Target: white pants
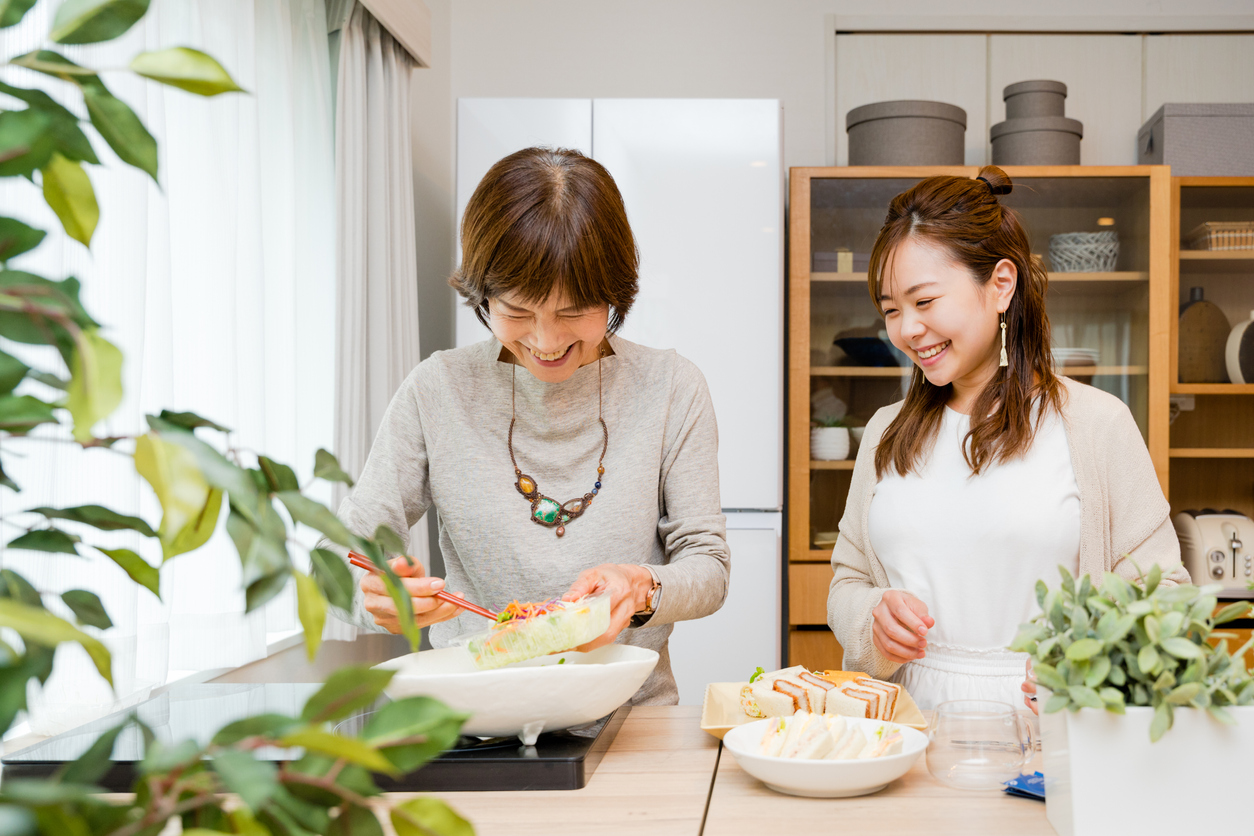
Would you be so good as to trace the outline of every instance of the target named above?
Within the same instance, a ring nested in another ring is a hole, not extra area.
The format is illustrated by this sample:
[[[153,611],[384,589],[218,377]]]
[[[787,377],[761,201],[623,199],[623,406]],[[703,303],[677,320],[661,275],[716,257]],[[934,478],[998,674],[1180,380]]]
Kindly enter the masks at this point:
[[[1024,695],[1020,687],[1024,680],[1027,654],[1011,652],[1000,648],[983,649],[929,642],[925,658],[907,663],[895,672],[891,679],[904,687],[923,711],[934,709],[941,702],[963,699],[993,700],[1008,703],[1013,709],[1022,709]]]

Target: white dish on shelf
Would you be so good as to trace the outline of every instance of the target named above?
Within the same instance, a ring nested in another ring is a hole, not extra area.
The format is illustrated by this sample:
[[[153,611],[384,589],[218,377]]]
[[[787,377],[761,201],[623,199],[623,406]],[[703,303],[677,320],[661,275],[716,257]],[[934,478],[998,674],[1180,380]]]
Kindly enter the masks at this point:
[[[657,651],[623,644],[612,644],[587,653],[569,651],[489,670],[477,670],[467,649],[459,646],[413,653],[384,662],[374,667],[398,671],[384,691],[392,699],[428,695],[471,715],[461,733],[487,737],[520,736],[525,745],[533,745],[541,731],[555,731],[593,722],[613,712],[633,696],[656,667],[659,657]]]
[[[758,753],[761,740],[768,724],[777,720],[768,718],[730,729],[723,738],[724,747],[731,752],[742,769],[774,791],[790,795],[823,798],[834,798],[858,796],[876,792],[907,773],[927,747],[929,738],[921,732],[899,724],[873,720],[846,718],[847,722],[858,724],[866,734],[883,725],[900,730],[903,736],[903,751],[899,754],[885,757],[849,760],[812,760],[764,756]]]

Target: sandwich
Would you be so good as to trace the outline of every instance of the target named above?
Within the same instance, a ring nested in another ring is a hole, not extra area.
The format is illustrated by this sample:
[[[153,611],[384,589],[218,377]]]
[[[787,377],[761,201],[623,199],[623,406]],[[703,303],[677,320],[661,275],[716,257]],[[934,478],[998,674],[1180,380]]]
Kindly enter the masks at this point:
[[[787,732],[787,722],[785,718],[781,717],[768,724],[760,745],[761,753],[765,756],[775,757],[780,755]]]
[[[762,756],[809,760],[849,760],[875,758],[900,753],[903,743],[903,736],[899,730],[882,724],[868,735],[859,725],[839,716],[826,716],[799,711],[790,717],[771,718],[767,724],[759,745],[759,751]]]
[[[740,693],[740,701],[742,709],[747,716],[759,718],[790,715],[797,710],[796,702],[773,690],[772,685],[776,678],[808,672],[802,665],[789,668],[759,676],[750,684],[743,686]],[[760,698],[766,701],[765,707],[758,702]]]
[[[862,759],[882,757],[898,754],[902,751],[904,739],[899,729],[889,730],[887,726],[880,726],[872,734],[858,757]]]
[[[840,687],[828,692],[825,705],[825,713],[829,715],[839,715],[869,719],[876,719],[875,711],[879,707],[872,702],[878,703],[878,694],[855,688],[851,691],[845,687]]]
[[[854,681],[854,685],[859,688],[877,692],[881,695],[880,708],[874,719],[890,721],[894,720],[898,701],[901,691],[901,686],[895,683],[881,681],[864,676]]]
[[[867,743],[866,735],[857,726],[850,724],[847,731],[835,745],[833,749],[825,758],[831,760],[840,760],[857,759],[865,748]]]

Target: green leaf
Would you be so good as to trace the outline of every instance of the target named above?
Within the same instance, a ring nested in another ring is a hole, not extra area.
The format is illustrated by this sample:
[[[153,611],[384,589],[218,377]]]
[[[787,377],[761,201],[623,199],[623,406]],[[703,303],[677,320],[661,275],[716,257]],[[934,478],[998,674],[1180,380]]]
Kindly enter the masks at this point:
[[[66,406],[74,420],[74,438],[83,444],[92,439],[95,424],[110,415],[122,400],[122,370],[123,356],[119,349],[93,331],[80,331],[72,366],[72,376],[67,392]]]
[[[52,120],[47,114],[32,108],[18,111],[6,110],[0,112],[0,177],[15,176],[28,176],[47,164],[55,150],[51,134]]]
[[[1152,675],[1152,671],[1156,668],[1160,660],[1157,649],[1152,645],[1145,645],[1140,650],[1137,657],[1137,665],[1141,672],[1147,675]]]
[[[207,483],[193,454],[183,447],[169,442],[164,437],[148,433],[136,439],[134,458],[136,470],[152,488],[164,512],[158,535],[163,547],[163,557],[168,559],[203,545],[212,534],[220,514],[222,494]]]
[[[321,641],[326,619],[326,609],[327,603],[320,593],[317,582],[313,578],[298,571],[294,571],[298,602],[298,615],[303,628],[308,660],[315,660]]]
[[[1162,568],[1156,563],[1152,565],[1145,578],[1144,591],[1146,596],[1151,595],[1161,582]]]
[[[144,757],[139,767],[140,775],[168,773],[174,769],[200,760],[202,749],[195,740],[185,740],[175,744],[167,744],[158,739],[146,744]]]
[[[0,0],[0,28],[5,28],[18,24],[29,9],[34,6],[37,0]]]
[[[93,125],[122,161],[149,174],[155,182],[158,178],[158,151],[156,141],[130,107],[110,93],[102,83],[96,81],[83,85],[84,102]]]
[[[30,811],[14,804],[0,804],[0,833],[4,836],[38,836],[38,827],[35,815]],[[36,0],[30,0],[33,4]]]
[[[1173,717],[1171,705],[1165,702],[1156,705],[1154,715],[1150,728],[1150,737],[1152,743],[1158,741],[1173,724]]]
[[[85,524],[104,531],[130,530],[139,533],[146,537],[153,537],[157,536],[146,521],[138,517],[120,514],[101,505],[85,505],[59,509],[48,507],[39,507],[31,509],[31,513],[37,513],[49,519],[63,519]]]
[[[113,765],[111,759],[117,738],[133,721],[129,716],[126,720],[103,733],[85,752],[74,761],[60,768],[57,773],[55,780],[68,783],[93,784],[101,780]]]
[[[1202,656],[1203,652],[1199,645],[1184,637],[1165,638],[1161,643],[1163,650],[1175,657],[1181,659],[1193,659]]]
[[[306,723],[317,724],[341,719],[360,709],[370,706],[383,692],[384,687],[391,681],[395,671],[364,666],[348,666],[340,669],[331,674],[321,689],[311,696],[302,710],[301,719]]]
[[[1165,614],[1160,621],[1160,635],[1163,637],[1171,637],[1179,634],[1184,623],[1185,613],[1178,611],[1172,611]]]
[[[1137,619],[1133,616],[1122,614],[1118,608],[1113,608],[1102,616],[1097,625],[1096,630],[1098,638],[1109,645],[1124,638],[1135,625]]]
[[[1190,682],[1176,687],[1165,695],[1166,701],[1174,705],[1183,705],[1188,703],[1197,697],[1202,690],[1202,684],[1198,682]]]
[[[90,142],[79,126],[79,119],[70,111],[50,97],[47,93],[41,90],[16,87],[0,82],[0,92],[21,100],[50,118],[51,123],[47,131],[47,138],[51,141],[53,149],[58,151],[68,159],[96,164],[100,162]]]
[[[4,270],[0,272],[0,294],[9,305],[37,306],[69,319],[81,328],[100,327],[83,308],[79,299],[80,283],[72,277],[59,282],[54,282],[24,271]],[[73,340],[66,328],[42,312],[28,309],[20,310],[0,310],[0,333],[12,341],[36,345],[55,345],[68,366],[73,356]]]
[[[55,151],[50,160],[42,169],[43,194],[46,202],[58,217],[66,233],[72,238],[89,247],[99,218],[99,209],[90,180],[79,162],[70,160]]]
[[[0,396],[0,429],[15,435],[23,435],[40,424],[57,423],[52,405],[30,395],[17,396],[11,395]]]
[[[75,615],[79,623],[100,629],[107,629],[114,626],[98,596],[88,590],[68,590],[60,596],[63,601]]]
[[[1100,689],[1098,693],[1108,711],[1120,714],[1126,714],[1124,693],[1115,688],[1107,686]]]
[[[328,836],[383,836],[384,830],[376,815],[371,809],[355,805],[351,805],[332,822]]]
[[[58,10],[48,39],[61,44],[82,44],[113,40],[128,31],[147,11],[150,0],[65,0]]]
[[[0,597],[9,597],[34,608],[43,608],[42,598],[39,592],[22,576],[12,570],[2,569],[0,575],[3,585],[0,589]]]
[[[274,492],[295,492],[299,493],[300,489],[299,481],[291,468],[265,456],[258,456],[259,467],[266,479],[269,491]]]
[[[31,531],[9,542],[5,548],[12,549],[79,555],[76,544],[82,541],[78,537],[59,530],[50,528]]]
[[[399,577],[387,562],[385,554],[375,541],[364,541],[359,544],[361,550],[380,571],[386,589],[397,610],[400,629],[414,651],[418,650],[421,640],[421,631],[415,623],[411,597]]]
[[[222,432],[230,433],[228,428],[192,412],[172,412],[164,409],[159,416],[160,420],[172,425],[189,430],[206,427]]]
[[[281,737],[301,725],[301,721],[284,715],[269,713],[256,715],[229,724],[218,731],[212,739],[213,746],[229,746],[247,738],[258,737],[273,740]]]
[[[343,759],[376,772],[396,775],[399,771],[383,755],[368,745],[356,739],[338,735],[312,728],[308,728],[285,735],[279,742],[281,746],[299,746],[311,751]]]
[[[1252,606],[1250,602],[1242,601],[1225,606],[1214,615],[1214,625],[1220,625],[1247,616]]]
[[[345,483],[351,488],[354,483],[350,476],[341,469],[336,457],[324,449],[319,449],[316,454],[315,459],[314,476],[329,481]]]
[[[394,554],[405,554],[406,550],[406,545],[402,538],[386,525],[380,525],[376,528],[374,539],[386,552]]]
[[[1151,615],[1147,615],[1143,622],[1143,627],[1150,642],[1156,644],[1158,643],[1161,637],[1161,629],[1159,619]]]
[[[1052,694],[1047,701],[1043,710],[1046,713],[1055,713],[1064,709],[1070,705],[1070,698],[1066,692],[1057,692]]]
[[[284,505],[295,522],[303,524],[323,534],[333,542],[346,547],[354,547],[357,539],[330,510],[320,503],[302,495],[297,491],[280,491],[276,496]]]
[[[392,807],[390,817],[397,836],[430,836],[435,833],[444,836],[474,836],[474,830],[471,824],[450,808],[445,802],[433,797],[418,797]]]
[[[101,792],[100,787],[62,782],[56,783],[44,780],[28,779],[5,779],[3,793],[5,801],[31,806],[46,806],[59,804],[89,801],[93,794]]]
[[[0,599],[0,627],[11,627],[26,641],[52,648],[63,642],[75,642],[81,645],[88,654],[102,677],[112,685],[111,658],[108,650],[101,642],[78,629],[66,621],[42,609],[29,606],[11,599]]]
[[[130,67],[135,73],[167,85],[173,86],[201,96],[212,96],[228,92],[244,92],[218,62],[206,53],[186,47],[177,47],[158,51],[140,53],[132,61]]]
[[[1111,659],[1105,655],[1090,658],[1090,667],[1084,678],[1084,683],[1087,687],[1096,688],[1102,684],[1106,679],[1112,668]]]
[[[1095,690],[1087,686],[1080,685],[1068,687],[1068,693],[1072,701],[1081,707],[1098,708],[1104,708],[1104,704]]]
[[[1067,658],[1073,661],[1081,661],[1090,658],[1099,653],[1104,649],[1104,645],[1100,640],[1092,638],[1084,638],[1072,643],[1067,649],[1065,654]]]
[[[292,564],[285,543],[285,530],[273,531],[269,525],[265,532],[251,522],[233,505],[230,510],[227,522],[227,531],[237,549],[244,572],[243,581],[246,586],[280,573],[286,574]],[[255,515],[266,515],[266,511],[254,511]],[[271,507],[268,514],[275,514]]]
[[[1056,692],[1060,692],[1066,689],[1067,683],[1054,667],[1044,663],[1038,662],[1034,662],[1032,668],[1038,682]]]
[[[286,588],[291,570],[285,568],[270,575],[260,578],[247,586],[245,591],[246,613],[251,613],[271,600]]]
[[[159,570],[150,564],[135,552],[127,549],[107,549],[99,547],[94,547],[99,551],[107,556],[123,569],[132,580],[150,591],[160,599],[159,578]]]
[[[1226,710],[1220,706],[1210,705],[1206,709],[1212,718],[1225,725],[1233,726],[1237,725],[1235,718]]]
[[[6,261],[35,248],[42,242],[46,235],[44,231],[35,228],[15,219],[6,217],[0,217],[0,262]],[[12,385],[3,391],[11,391]]]
[[[0,395],[7,395],[19,384],[29,371],[29,367],[16,358],[0,350]],[[1,224],[4,219],[0,219]]]
[[[209,484],[230,494],[231,505],[251,521],[256,519],[256,515],[262,504],[256,485],[247,471],[230,461],[214,448],[197,438],[193,433],[155,416],[148,416],[147,420],[151,428],[157,432],[163,440],[180,446],[192,454],[203,477]]]
[[[58,78],[64,81],[76,84],[87,83],[97,78],[96,70],[76,64],[53,50],[38,50],[11,58],[8,63]]]
[[[247,806],[254,811],[259,810],[273,795],[279,785],[275,765],[269,762],[256,760],[251,753],[232,749],[225,749],[215,753],[211,762],[212,769],[220,776],[229,791],[236,793]]]
[[[454,745],[469,715],[455,710],[433,698],[423,696],[406,698],[387,703],[372,714],[361,735],[362,739],[376,747],[402,772],[411,772]]]
[[[333,552],[323,549],[315,549],[310,552],[311,562],[311,570],[329,604],[344,611],[350,611],[355,590],[351,574],[343,560]]]

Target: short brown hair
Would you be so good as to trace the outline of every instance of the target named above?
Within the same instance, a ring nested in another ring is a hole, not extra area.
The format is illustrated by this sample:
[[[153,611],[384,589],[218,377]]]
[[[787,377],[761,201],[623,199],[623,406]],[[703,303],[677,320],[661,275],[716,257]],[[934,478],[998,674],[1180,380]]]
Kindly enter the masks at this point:
[[[465,210],[461,226],[462,264],[448,282],[461,294],[483,324],[488,326],[488,299],[513,291],[531,303],[545,300],[554,290],[563,294],[572,305],[585,308],[607,303],[611,310],[609,331],[620,328],[637,295],[639,256],[620,192],[605,167],[575,150],[532,147],[516,152],[495,163],[477,186]]]
[[[885,270],[895,249],[904,241],[918,238],[939,247],[970,272],[974,281],[983,287],[990,279],[997,263],[1006,258],[1017,268],[1018,280],[1006,314],[1008,366],[1000,369],[977,398],[971,414],[970,430],[963,442],[963,454],[974,475],[992,463],[1008,461],[1026,452],[1034,437],[1032,414],[1034,400],[1039,418],[1051,411],[1061,412],[1062,386],[1053,369],[1050,325],[1046,309],[1047,274],[1039,259],[1032,257],[1029,240],[1016,211],[1002,205],[996,196],[1010,193],[1014,185],[1008,175],[997,166],[984,166],[976,179],[942,176],[925,179],[892,200],[886,220],[872,248],[867,279],[873,301],[882,314],[881,297]],[[874,457],[879,478],[891,467],[904,477],[934,441],[953,387],[932,385],[916,364],[902,409],[884,432]]]

